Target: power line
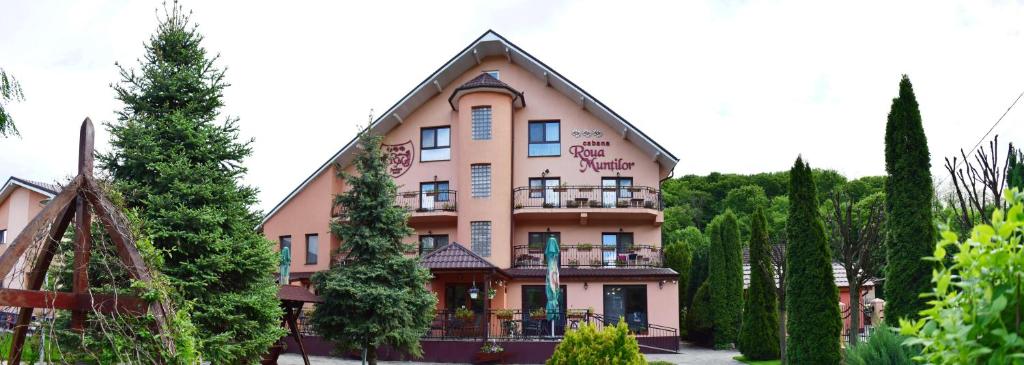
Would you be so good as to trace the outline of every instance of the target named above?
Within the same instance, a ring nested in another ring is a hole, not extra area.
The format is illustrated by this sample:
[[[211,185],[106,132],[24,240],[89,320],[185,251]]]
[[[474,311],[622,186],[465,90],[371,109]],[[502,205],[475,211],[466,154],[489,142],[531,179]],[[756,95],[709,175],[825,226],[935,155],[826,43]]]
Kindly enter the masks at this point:
[[[1020,100],[1024,95],[1024,91],[1022,91],[1014,101],[1009,106],[1006,110],[988,130],[976,143],[971,149],[965,156],[971,156],[974,152],[983,142],[991,133],[994,129],[1004,118],[1010,111]],[[955,160],[952,167],[955,172],[957,164],[961,161]],[[944,176],[937,185],[941,185],[945,182],[947,177]]]

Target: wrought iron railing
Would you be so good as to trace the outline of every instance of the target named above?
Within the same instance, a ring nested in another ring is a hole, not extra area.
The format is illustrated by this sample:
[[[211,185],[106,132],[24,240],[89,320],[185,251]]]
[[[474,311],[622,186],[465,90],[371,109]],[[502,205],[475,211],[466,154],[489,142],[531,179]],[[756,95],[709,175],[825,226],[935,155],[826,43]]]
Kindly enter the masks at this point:
[[[550,320],[545,312],[532,313],[518,309],[499,309],[485,312],[465,310],[460,311],[442,310],[437,311],[429,330],[423,338],[444,339],[481,338],[486,337],[499,340],[556,339],[564,336],[566,331],[576,329],[585,324],[591,324],[600,329],[607,325],[614,325],[618,323],[618,317],[613,318],[604,316],[585,309],[570,309],[565,313],[555,313]],[[629,315],[624,318],[630,330],[642,345],[673,349],[678,345],[678,331],[673,328],[647,323],[645,315],[637,313],[631,322]]]
[[[569,185],[565,186],[555,186],[539,188],[535,187],[518,187],[513,190],[513,203],[515,209],[530,208],[633,208],[662,209],[661,196],[660,190],[645,186],[608,187],[585,185]]]
[[[561,267],[662,267],[663,263],[662,251],[660,247],[645,245],[631,245],[627,247],[618,247],[584,244],[564,244],[560,246],[559,262]],[[515,245],[513,249],[513,268],[543,268],[546,264],[544,250],[540,247],[532,247],[528,245]]]
[[[455,212],[457,209],[457,191],[453,190],[435,190],[433,191],[410,191],[397,193],[395,197],[395,205],[404,209],[410,212]],[[346,213],[346,209],[338,204],[332,210],[332,217],[343,217]]]

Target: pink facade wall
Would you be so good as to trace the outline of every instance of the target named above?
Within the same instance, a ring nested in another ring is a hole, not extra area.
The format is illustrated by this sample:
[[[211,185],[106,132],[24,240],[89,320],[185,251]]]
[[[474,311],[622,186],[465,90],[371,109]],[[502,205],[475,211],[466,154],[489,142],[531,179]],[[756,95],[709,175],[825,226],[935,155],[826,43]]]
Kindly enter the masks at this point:
[[[6,250],[25,227],[44,207],[43,202],[50,198],[42,194],[22,187],[15,187],[12,192],[4,201],[0,202],[0,230],[6,230],[6,242],[0,246],[0,250]],[[24,288],[24,275],[11,274],[3,279],[3,287],[12,288]],[[24,258],[21,258],[12,273],[23,273],[26,262]]]
[[[489,261],[502,269],[512,266],[512,246],[527,244],[528,232],[561,231],[563,244],[589,243],[599,246],[602,232],[633,232],[635,244],[661,247],[661,211],[646,209],[622,209],[612,213],[594,214],[583,223],[579,213],[552,215],[514,215],[513,189],[528,186],[529,178],[540,177],[543,171],[569,185],[600,185],[602,177],[632,177],[634,186],[648,186],[659,190],[660,180],[668,176],[669,171],[632,143],[631,139],[640,137],[610,127],[590,114],[578,101],[569,99],[517,65],[502,57],[490,57],[449,84],[438,94],[407,116],[384,136],[384,144],[395,145],[411,142],[415,152],[411,167],[395,180],[401,191],[419,191],[421,182],[448,181],[450,189],[457,191],[457,217],[446,221],[411,220],[409,225],[417,231],[405,241],[416,245],[420,234],[447,234],[450,241],[470,247],[470,221],[492,221],[492,243]],[[267,221],[263,228],[265,235],[276,242],[281,235],[292,235],[293,272],[327,270],[330,250],[340,244],[327,233],[331,196],[345,189],[332,168],[318,176]],[[567,280],[570,308],[592,308],[603,313],[603,284],[617,283],[647,286],[649,323],[677,328],[679,315],[676,283],[669,281],[660,289],[657,280],[626,281],[592,278],[586,291],[582,281]],[[526,107],[514,108],[510,95],[494,92],[471,92],[458,99],[458,111],[454,111],[447,100],[456,88],[485,70],[498,70],[502,81],[525,94]],[[528,157],[528,123],[541,120],[560,120],[561,153],[559,157]],[[451,160],[421,162],[421,127],[451,126]],[[598,161],[618,160],[629,164],[629,169],[596,171],[569,151],[572,147],[594,144],[591,149],[600,150]],[[491,163],[491,197],[474,199],[471,190],[470,166],[477,163]],[[472,140],[471,108],[488,104],[492,109],[492,136],[490,140]],[[519,308],[523,282],[514,280],[501,286],[491,308]],[[436,277],[429,285],[439,297],[439,308],[444,308],[444,288],[447,283],[473,281],[473,275],[442,274]],[[306,233],[321,234],[320,261],[315,265],[304,265],[305,254],[303,240]],[[590,138],[574,137],[573,130],[591,132]],[[475,279],[482,291],[482,277],[478,274]]]

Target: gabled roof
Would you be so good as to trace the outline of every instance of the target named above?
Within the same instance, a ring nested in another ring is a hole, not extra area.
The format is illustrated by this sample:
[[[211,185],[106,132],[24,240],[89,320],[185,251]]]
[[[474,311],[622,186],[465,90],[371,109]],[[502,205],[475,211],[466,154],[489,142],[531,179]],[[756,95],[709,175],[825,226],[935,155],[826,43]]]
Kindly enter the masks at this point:
[[[280,285],[277,295],[278,299],[284,301],[290,301],[308,303],[321,303],[323,302],[321,298],[302,287],[293,285]]]
[[[849,281],[847,280],[846,271],[842,264],[833,261],[832,268],[835,285],[839,288],[844,288],[849,287]],[[749,248],[743,248],[743,271],[744,289],[749,286],[751,270],[749,252]],[[874,286],[874,282],[870,280],[863,285],[865,288]],[[778,285],[778,273],[775,273],[775,284]],[[783,253],[785,249],[785,246],[777,244],[774,246],[779,247],[780,245]]]
[[[491,56],[503,56],[538,78],[545,81],[548,86],[558,91],[570,99],[575,100],[586,110],[616,131],[620,131],[624,137],[650,156],[667,170],[671,171],[679,159],[600,101],[536,58],[492,30],[488,30],[424,80],[390,108],[379,116],[369,127],[371,133],[382,135],[399,125],[406,118],[466,72],[478,65],[483,58]],[[260,228],[282,207],[318,176],[334,163],[346,165],[352,161],[355,155],[357,138],[352,139],[266,214],[260,225]]]
[[[60,192],[60,187],[54,184],[39,182],[11,176],[0,190],[0,202],[4,201],[13,192],[15,188],[20,187],[25,188],[43,195],[49,198],[52,198]]]
[[[429,269],[498,269],[497,267],[478,255],[474,253],[462,245],[455,242],[440,247],[422,256],[420,261],[420,265]]]
[[[468,81],[454,90],[448,100],[453,110],[457,110],[458,99],[462,96],[470,92],[479,91],[491,91],[508,94],[513,97],[513,105],[519,108],[525,107],[525,99],[522,92],[516,90],[507,84],[495,78],[488,73],[481,73],[480,75]]]

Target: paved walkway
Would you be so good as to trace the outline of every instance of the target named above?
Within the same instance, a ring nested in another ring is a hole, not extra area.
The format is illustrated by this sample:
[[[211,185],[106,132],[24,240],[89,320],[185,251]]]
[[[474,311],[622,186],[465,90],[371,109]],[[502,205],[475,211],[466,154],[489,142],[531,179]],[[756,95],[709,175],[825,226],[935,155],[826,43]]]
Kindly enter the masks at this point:
[[[743,363],[731,359],[740,354],[736,351],[717,351],[698,347],[683,343],[681,348],[679,354],[667,354],[647,355],[648,360],[656,360],[667,361],[675,364],[688,365],[739,365]],[[312,365],[350,365],[361,364],[360,361],[323,357],[310,357]],[[282,354],[278,363],[281,365],[304,365],[301,356],[292,354]],[[379,362],[382,364],[401,364],[426,365],[435,363],[409,362]]]

